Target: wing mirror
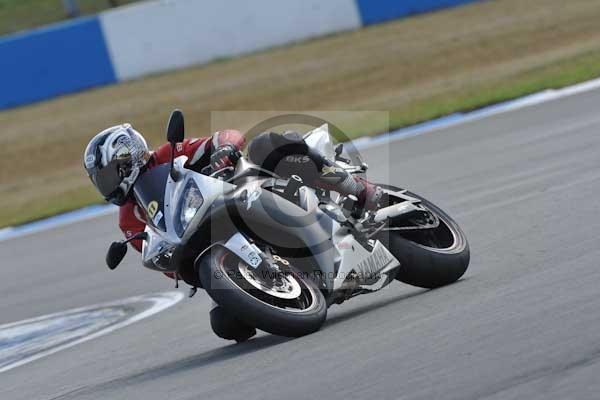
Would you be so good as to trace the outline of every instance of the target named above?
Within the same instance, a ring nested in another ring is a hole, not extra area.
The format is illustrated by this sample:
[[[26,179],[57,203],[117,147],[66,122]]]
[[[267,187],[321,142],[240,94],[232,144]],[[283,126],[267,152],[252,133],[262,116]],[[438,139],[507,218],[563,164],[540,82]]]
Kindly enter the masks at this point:
[[[113,242],[110,246],[106,256],[106,263],[110,270],[114,270],[121,262],[124,258],[127,252],[127,244],[122,242]]]
[[[145,232],[141,232],[124,241],[113,242],[110,246],[106,256],[106,263],[109,269],[113,270],[121,263],[125,256],[127,252],[127,244],[134,240],[145,240],[148,238],[148,234]]]
[[[167,141],[173,145],[180,143],[184,141],[185,132],[184,129],[184,117],[182,111],[177,109],[172,112],[168,122],[167,131]]]
[[[170,175],[174,181],[178,181],[180,177],[179,173],[174,169],[175,150],[177,143],[180,143],[184,141],[185,134],[184,121],[184,117],[182,111],[177,109],[172,112],[168,122],[167,131],[167,139],[171,146],[172,154],[171,152]]]

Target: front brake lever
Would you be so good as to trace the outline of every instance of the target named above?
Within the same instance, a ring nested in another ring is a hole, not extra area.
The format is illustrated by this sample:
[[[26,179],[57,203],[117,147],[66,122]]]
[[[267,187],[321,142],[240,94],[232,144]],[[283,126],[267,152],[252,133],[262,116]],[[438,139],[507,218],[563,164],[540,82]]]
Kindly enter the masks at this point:
[[[213,168],[209,165],[200,170],[200,173],[204,175],[210,176],[213,172],[212,169]]]
[[[215,171],[214,171],[209,175],[208,176],[213,178],[217,177],[217,174],[220,174],[226,171],[234,171],[234,167],[232,166],[228,166]],[[211,169],[212,171],[212,168]]]

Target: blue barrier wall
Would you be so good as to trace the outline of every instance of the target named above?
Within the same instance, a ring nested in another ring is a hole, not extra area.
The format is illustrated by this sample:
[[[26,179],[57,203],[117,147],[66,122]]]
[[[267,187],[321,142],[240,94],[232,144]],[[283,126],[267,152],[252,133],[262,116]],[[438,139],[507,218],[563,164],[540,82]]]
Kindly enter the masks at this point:
[[[107,50],[98,18],[83,18],[75,21],[37,30],[23,34],[12,35],[0,40],[0,109],[21,105],[96,86],[116,82],[115,73]]]
[[[423,13],[443,8],[452,7],[463,4],[479,1],[482,0],[356,0],[362,20],[363,25],[369,25],[383,22],[408,16],[415,14]]]

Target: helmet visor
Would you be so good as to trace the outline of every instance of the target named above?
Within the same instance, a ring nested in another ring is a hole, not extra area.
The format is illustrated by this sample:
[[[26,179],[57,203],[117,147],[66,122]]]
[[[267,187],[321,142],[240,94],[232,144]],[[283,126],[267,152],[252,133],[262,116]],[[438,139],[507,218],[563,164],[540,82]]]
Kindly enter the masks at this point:
[[[97,170],[93,177],[94,182],[100,193],[107,199],[118,189],[123,179],[127,172],[126,171],[131,169],[131,157],[125,158],[115,159],[111,161],[104,167]]]

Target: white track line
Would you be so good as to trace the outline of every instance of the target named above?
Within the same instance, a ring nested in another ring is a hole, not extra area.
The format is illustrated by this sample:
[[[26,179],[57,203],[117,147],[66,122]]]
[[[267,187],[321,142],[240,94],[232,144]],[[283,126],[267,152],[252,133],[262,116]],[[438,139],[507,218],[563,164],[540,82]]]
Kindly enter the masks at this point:
[[[1,373],[58,352],[82,343],[102,336],[127,326],[158,313],[176,304],[184,297],[183,293],[176,291],[132,297],[118,301],[74,309],[7,324],[0,326],[0,331],[7,329],[14,329],[20,325],[31,324],[54,318],[57,319],[69,314],[90,312],[102,308],[121,306],[147,302],[152,302],[152,305],[141,312],[134,314],[125,320],[101,329],[93,333],[58,346],[39,351],[32,355],[1,367],[0,372]],[[35,343],[39,346],[39,341]],[[0,357],[2,353],[0,350]]]
[[[0,229],[0,242],[48,230],[99,217],[105,215],[113,214],[118,211],[118,207],[111,205],[97,205],[83,208],[31,223],[14,227]]]
[[[421,124],[401,129],[377,136],[360,138],[353,141],[354,146],[358,151],[382,145],[388,145],[396,141],[434,131],[517,110],[555,100],[595,90],[600,88],[600,78],[560,89],[551,89],[540,92],[466,113],[457,113]],[[112,206],[95,206],[78,210],[40,221],[16,227],[11,227],[0,230],[0,242],[32,234],[117,212],[117,208]]]

